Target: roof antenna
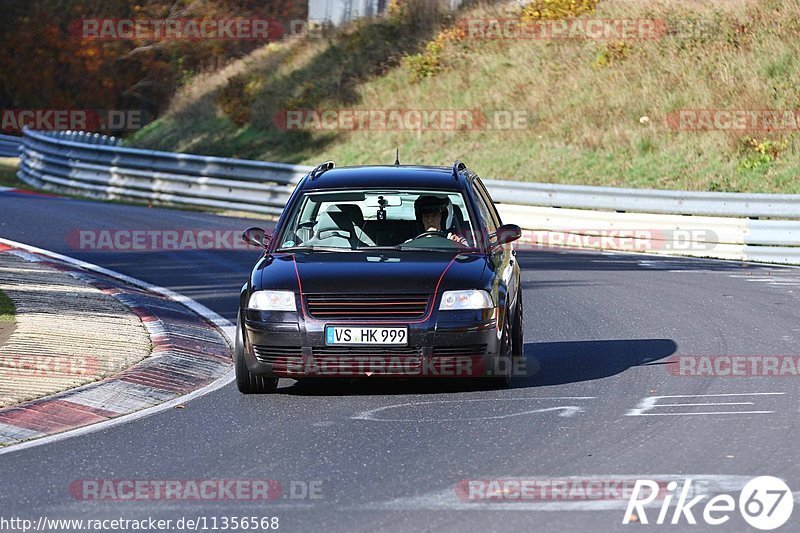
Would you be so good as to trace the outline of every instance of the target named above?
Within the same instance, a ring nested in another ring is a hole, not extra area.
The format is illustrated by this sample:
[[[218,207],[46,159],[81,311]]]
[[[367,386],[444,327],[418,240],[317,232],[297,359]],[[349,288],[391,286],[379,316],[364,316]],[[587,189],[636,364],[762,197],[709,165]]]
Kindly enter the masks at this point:
[[[400,166],[399,155],[399,148],[396,148],[396,159],[394,165],[396,166]]]

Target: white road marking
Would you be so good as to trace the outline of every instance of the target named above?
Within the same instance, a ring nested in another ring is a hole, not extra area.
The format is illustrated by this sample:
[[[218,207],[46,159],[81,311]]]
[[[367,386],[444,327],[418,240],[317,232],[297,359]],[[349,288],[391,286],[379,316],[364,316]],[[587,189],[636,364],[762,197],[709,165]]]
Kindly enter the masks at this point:
[[[527,409],[523,411],[498,415],[491,415],[472,417],[444,418],[439,416],[428,418],[378,418],[377,414],[388,410],[423,405],[440,405],[452,403],[459,403],[505,401],[529,402],[533,400],[591,400],[597,397],[523,397],[519,398],[490,398],[409,402],[390,405],[359,412],[350,419],[383,422],[430,422],[487,420],[502,419],[548,412],[559,412],[559,417],[572,417],[586,410],[581,406],[571,405],[533,409]]]
[[[700,267],[704,261],[701,259],[692,260],[692,259],[641,259],[637,261],[640,267],[661,270],[666,270],[670,272],[680,272],[693,271],[703,271],[697,267]]]
[[[709,415],[732,415],[755,414],[774,414],[776,411],[708,411],[706,412],[695,412],[673,413],[647,413],[635,415],[628,414],[627,416],[686,416]]]
[[[220,315],[192,299],[162,287],[74,258],[18,242],[0,238],[0,243],[58,260],[83,269],[102,274],[107,276],[161,295],[187,307],[219,328],[232,347],[235,333],[235,325]],[[215,391],[231,383],[235,377],[232,368],[225,375],[213,382],[188,394],[180,396],[164,403],[106,421],[45,437],[1,448],[0,455],[6,454],[87,434],[130,422],[168,410]]]
[[[755,396],[773,396],[786,395],[782,392],[758,392],[756,393],[730,393],[685,395],[665,395],[644,397],[635,408],[629,410],[624,416],[682,416],[760,414],[770,414],[775,412],[766,410],[730,411],[692,412],[694,411],[654,413],[647,412],[662,407],[711,406],[754,405],[754,402],[714,402],[692,403],[658,403],[662,399],[688,398],[692,399],[699,398]]]
[[[739,396],[748,396],[771,395],[784,395],[787,393],[781,392],[757,392],[753,393],[728,393],[706,394],[677,395],[665,395],[659,397],[666,398],[682,398],[705,397],[716,397]]]
[[[759,272],[755,275],[735,274],[729,274],[729,277],[745,280],[751,282],[762,283],[770,287],[775,287],[780,288],[784,293],[794,294],[793,287],[800,287],[800,276],[797,276],[797,270],[785,270],[775,271],[775,275],[765,275]]]
[[[718,403],[682,403],[660,404],[657,406],[661,407],[687,406],[703,406],[726,405],[753,405],[753,402],[722,402]]]

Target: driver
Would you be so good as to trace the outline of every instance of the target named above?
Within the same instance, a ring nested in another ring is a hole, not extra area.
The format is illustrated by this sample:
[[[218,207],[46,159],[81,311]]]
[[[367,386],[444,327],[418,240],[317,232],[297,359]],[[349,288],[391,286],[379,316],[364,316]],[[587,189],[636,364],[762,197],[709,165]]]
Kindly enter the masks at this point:
[[[438,232],[447,238],[462,246],[467,246],[468,244],[465,238],[453,232],[451,228],[446,228],[446,224],[448,216],[448,210],[450,203],[449,199],[431,195],[420,196],[414,203],[416,219],[420,227],[420,234],[428,232]]]

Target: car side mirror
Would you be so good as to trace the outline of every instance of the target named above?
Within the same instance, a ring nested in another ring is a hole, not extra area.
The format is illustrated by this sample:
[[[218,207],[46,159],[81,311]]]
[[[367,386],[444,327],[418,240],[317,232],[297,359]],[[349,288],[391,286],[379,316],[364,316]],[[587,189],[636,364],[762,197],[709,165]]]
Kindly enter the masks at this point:
[[[268,247],[272,237],[263,229],[259,227],[249,227],[242,234],[242,240],[248,244],[266,249]]]
[[[506,224],[501,226],[500,226],[494,234],[494,238],[493,240],[495,245],[501,245],[513,242],[521,238],[522,234],[522,230],[518,225],[512,224]]]

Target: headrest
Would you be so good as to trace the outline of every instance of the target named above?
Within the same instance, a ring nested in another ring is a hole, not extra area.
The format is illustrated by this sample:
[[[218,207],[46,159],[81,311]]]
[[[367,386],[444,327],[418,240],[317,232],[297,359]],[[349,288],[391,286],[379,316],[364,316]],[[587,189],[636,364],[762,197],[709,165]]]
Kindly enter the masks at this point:
[[[358,205],[350,204],[337,204],[331,207],[339,208],[339,210],[348,215],[353,224],[359,227],[363,226],[364,222],[364,218],[361,209]]]
[[[328,230],[342,230],[352,234],[353,228],[353,223],[349,214],[341,210],[339,206],[335,205],[331,205],[325,212],[320,215],[317,227],[317,233]]]

